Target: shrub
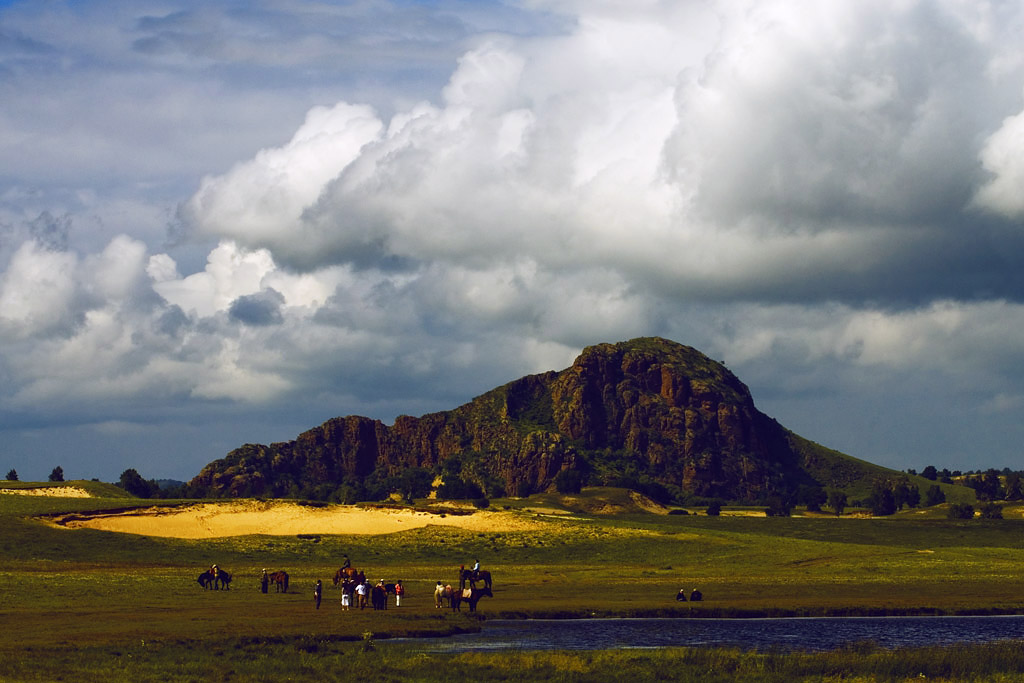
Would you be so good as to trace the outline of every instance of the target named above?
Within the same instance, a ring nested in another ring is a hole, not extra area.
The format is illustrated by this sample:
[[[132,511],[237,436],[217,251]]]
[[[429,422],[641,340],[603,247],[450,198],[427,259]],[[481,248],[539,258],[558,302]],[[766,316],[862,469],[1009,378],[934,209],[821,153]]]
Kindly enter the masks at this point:
[[[792,505],[786,500],[778,496],[773,496],[768,499],[765,514],[769,517],[790,517]]]
[[[558,472],[554,479],[556,489],[559,493],[566,494],[573,494],[580,493],[582,486],[582,476],[578,470],[572,469],[566,469]]]
[[[974,515],[974,509],[972,505],[965,503],[954,503],[949,506],[948,515],[948,519],[972,519]]]
[[[837,489],[829,489],[827,496],[827,503],[837,517],[841,515],[847,505],[847,496],[845,492]]]
[[[706,512],[707,516],[719,516],[721,511],[722,506],[721,501],[715,500],[708,505]]]
[[[987,503],[989,504],[982,505],[979,510],[981,519],[1003,519],[1002,506],[992,503]]]

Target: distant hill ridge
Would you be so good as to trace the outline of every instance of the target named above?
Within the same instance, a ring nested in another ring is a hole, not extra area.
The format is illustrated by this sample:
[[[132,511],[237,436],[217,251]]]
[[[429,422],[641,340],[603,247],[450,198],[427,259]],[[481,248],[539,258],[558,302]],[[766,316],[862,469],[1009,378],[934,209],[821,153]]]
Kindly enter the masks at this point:
[[[748,388],[727,368],[693,348],[660,338],[638,338],[626,342],[588,346],[568,369],[523,377],[494,389],[453,410],[413,417],[399,416],[392,426],[361,416],[336,417],[286,443],[245,445],[206,466],[189,484],[192,494],[208,496],[292,496],[339,500],[386,494],[389,489],[423,493],[423,480],[441,474],[444,486],[459,486],[480,495],[526,495],[550,488],[559,475],[587,483],[629,487],[678,501],[690,496],[752,502],[792,493],[802,486],[847,488],[872,478],[895,478],[901,474],[833,451],[801,438],[756,409]]]

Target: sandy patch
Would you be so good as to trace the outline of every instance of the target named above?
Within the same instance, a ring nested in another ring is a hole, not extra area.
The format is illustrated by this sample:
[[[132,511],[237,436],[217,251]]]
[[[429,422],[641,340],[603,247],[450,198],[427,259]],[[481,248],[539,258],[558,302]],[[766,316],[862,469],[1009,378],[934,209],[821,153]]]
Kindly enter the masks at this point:
[[[79,487],[69,486],[54,486],[50,487],[26,488],[0,488],[0,494],[7,494],[56,497],[77,498],[86,498],[92,496],[86,490]]]
[[[463,515],[454,515],[411,510],[338,505],[311,507],[288,503],[246,501],[220,504],[201,504],[184,507],[139,509],[124,513],[87,515],[79,514],[63,516],[50,520],[66,528],[88,528],[151,536],[197,539],[259,534],[274,535],[321,534],[351,534],[370,535],[385,534],[432,525],[456,527],[476,531],[501,532],[538,529],[545,525],[512,512],[479,511]]]

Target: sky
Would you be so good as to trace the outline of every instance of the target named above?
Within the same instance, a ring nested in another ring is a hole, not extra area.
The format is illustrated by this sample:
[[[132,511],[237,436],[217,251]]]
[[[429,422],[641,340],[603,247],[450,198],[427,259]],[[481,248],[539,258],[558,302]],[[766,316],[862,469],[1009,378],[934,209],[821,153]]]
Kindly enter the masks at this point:
[[[241,444],[286,441],[334,416],[357,414],[383,420],[449,409],[522,375],[566,368],[586,345],[657,335],[694,347],[726,365],[749,386],[758,409],[818,443],[894,469],[1024,467],[1024,3],[979,0],[837,0],[814,4],[767,0],[252,0],[9,0],[0,2],[0,474],[14,467],[22,480],[42,480],[59,464],[67,477],[114,481],[129,467],[148,478],[186,479]]]

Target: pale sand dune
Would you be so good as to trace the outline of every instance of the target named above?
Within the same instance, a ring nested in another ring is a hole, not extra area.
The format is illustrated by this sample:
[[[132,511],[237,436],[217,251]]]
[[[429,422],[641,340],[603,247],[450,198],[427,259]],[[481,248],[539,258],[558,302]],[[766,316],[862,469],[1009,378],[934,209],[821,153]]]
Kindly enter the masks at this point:
[[[26,488],[0,488],[0,494],[6,494],[76,498],[92,497],[87,491],[79,487],[71,486],[50,486],[48,487]]]
[[[118,514],[104,514],[86,517],[81,514],[52,520],[67,528],[89,528],[151,536],[196,539],[258,534],[275,535],[320,534],[350,534],[371,535],[384,534],[431,525],[451,526],[469,530],[497,532],[526,530],[541,528],[543,524],[512,512],[477,511],[466,515],[446,515],[403,509],[374,508],[340,505],[312,507],[288,503],[244,501],[231,503],[202,504],[172,508],[146,508]]]

